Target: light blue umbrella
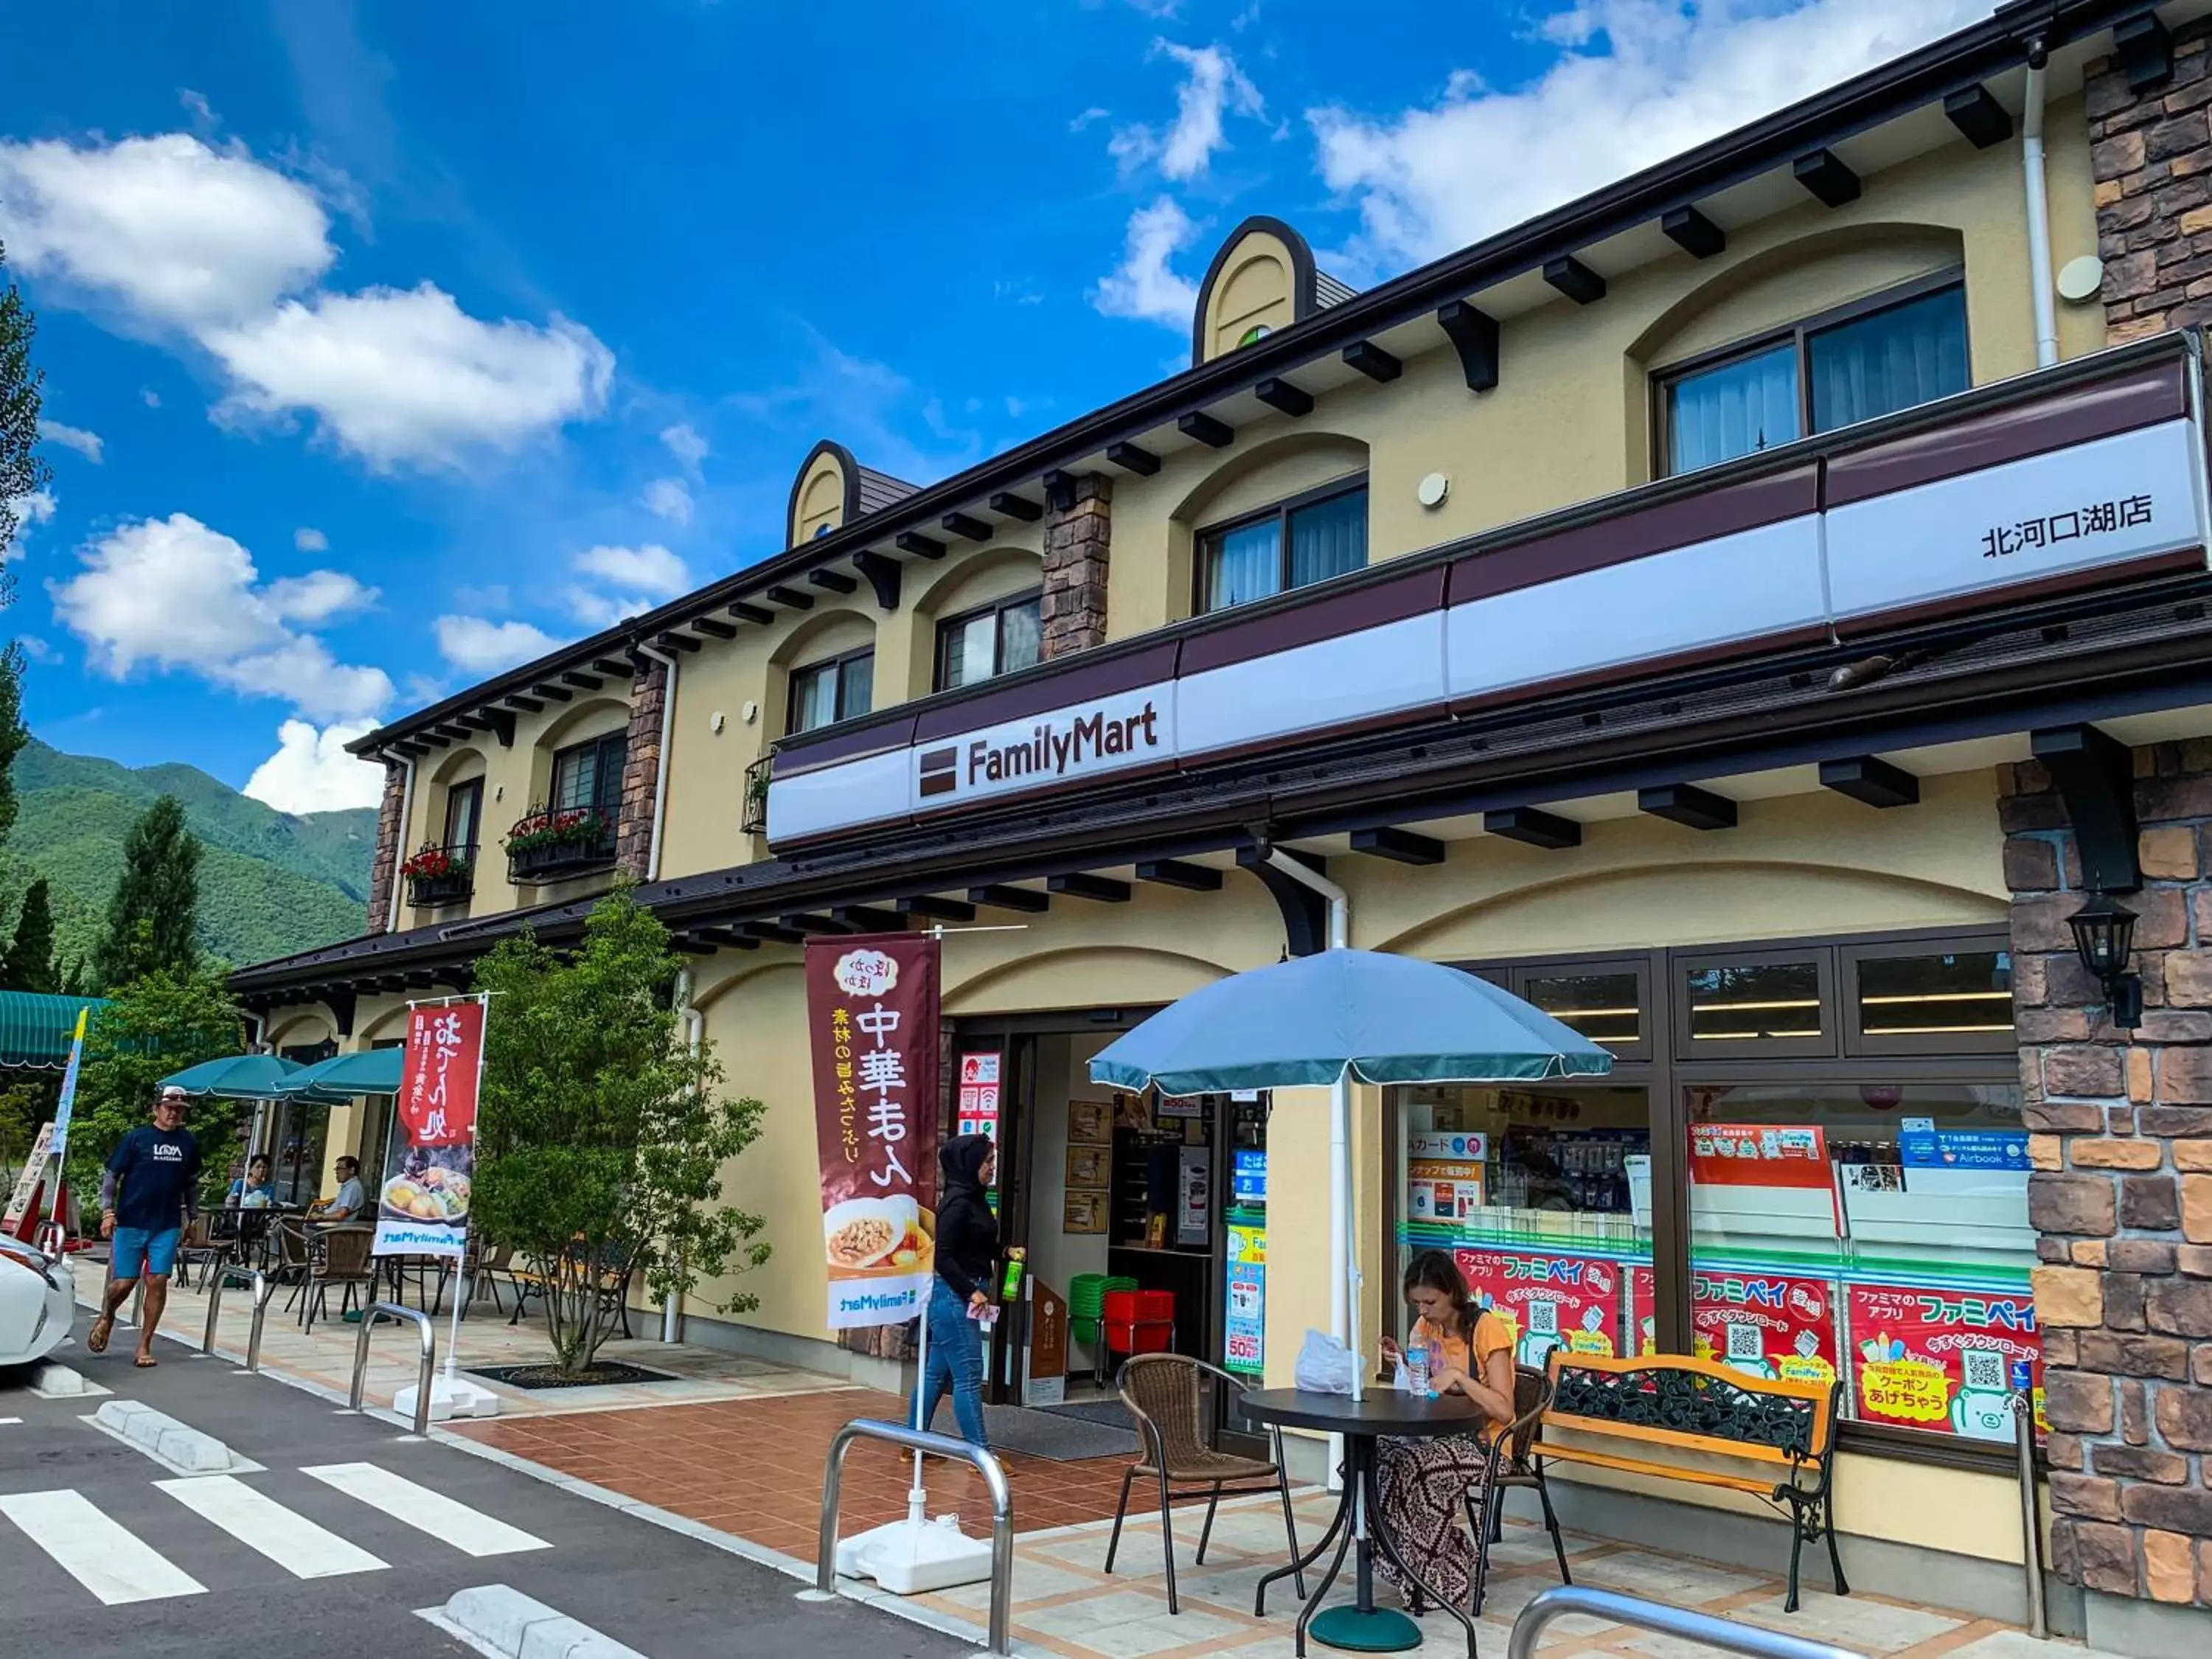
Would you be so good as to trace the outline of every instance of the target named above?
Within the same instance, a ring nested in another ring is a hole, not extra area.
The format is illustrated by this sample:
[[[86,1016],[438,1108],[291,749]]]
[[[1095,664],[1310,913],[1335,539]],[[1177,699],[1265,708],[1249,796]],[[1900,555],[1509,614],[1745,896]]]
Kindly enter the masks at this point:
[[[194,1096],[260,1100],[276,1099],[279,1083],[299,1069],[295,1062],[273,1054],[247,1054],[205,1061],[161,1079],[161,1088],[176,1088]]]
[[[1090,1062],[1092,1080],[1139,1091],[1150,1085],[1171,1096],[1334,1084],[1346,1074],[1365,1083],[1529,1082],[1607,1075],[1613,1066],[1609,1053],[1561,1022],[1485,980],[1440,964],[1379,951],[1332,950],[1251,970],[1193,992],[1109,1045]]]
[[[304,1067],[286,1079],[278,1088],[278,1097],[337,1104],[364,1095],[396,1094],[400,1087],[404,1048],[396,1046],[339,1054]]]

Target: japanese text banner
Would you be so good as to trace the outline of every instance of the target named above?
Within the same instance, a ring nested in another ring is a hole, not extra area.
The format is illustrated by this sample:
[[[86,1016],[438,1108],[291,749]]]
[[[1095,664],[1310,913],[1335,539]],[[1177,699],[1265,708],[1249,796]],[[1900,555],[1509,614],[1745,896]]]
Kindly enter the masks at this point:
[[[901,1323],[924,1311],[933,1272],[933,1193],[939,1076],[939,945],[933,939],[903,933],[867,937],[812,938],[806,942],[805,969],[827,1268],[827,1324],[833,1329]]]
[[[484,1018],[483,1003],[472,1000],[418,1006],[410,1010],[396,1114],[405,1146],[380,1191],[374,1254],[463,1257],[465,1249]]]

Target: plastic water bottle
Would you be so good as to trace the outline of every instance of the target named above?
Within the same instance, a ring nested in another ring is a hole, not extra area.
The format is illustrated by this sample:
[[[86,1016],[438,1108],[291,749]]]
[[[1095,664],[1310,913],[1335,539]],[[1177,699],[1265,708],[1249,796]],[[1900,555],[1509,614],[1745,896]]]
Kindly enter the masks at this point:
[[[1405,1351],[1404,1361],[1407,1375],[1409,1391],[1417,1395],[1425,1395],[1429,1391],[1430,1365],[1431,1356],[1427,1345],[1420,1345]]]

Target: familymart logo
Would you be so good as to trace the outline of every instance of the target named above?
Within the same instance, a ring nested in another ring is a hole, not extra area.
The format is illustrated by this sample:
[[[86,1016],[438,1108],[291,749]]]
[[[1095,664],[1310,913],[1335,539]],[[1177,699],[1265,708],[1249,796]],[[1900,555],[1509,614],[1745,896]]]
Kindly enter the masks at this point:
[[[1048,715],[1029,723],[988,729],[918,753],[918,793],[925,800],[956,793],[990,793],[1110,769],[1151,758],[1165,758],[1171,751],[1170,736],[1157,697],[1141,692],[1112,703]]]

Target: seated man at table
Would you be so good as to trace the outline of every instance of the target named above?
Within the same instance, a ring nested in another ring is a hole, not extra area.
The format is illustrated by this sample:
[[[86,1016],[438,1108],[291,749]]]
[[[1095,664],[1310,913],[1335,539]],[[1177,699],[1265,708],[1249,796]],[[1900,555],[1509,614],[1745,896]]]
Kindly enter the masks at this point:
[[[358,1160],[349,1156],[340,1156],[333,1167],[340,1182],[335,1195],[309,1206],[308,1218],[322,1222],[341,1221],[357,1216],[365,1206],[365,1193],[358,1175]]]

